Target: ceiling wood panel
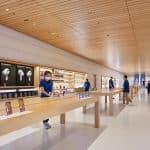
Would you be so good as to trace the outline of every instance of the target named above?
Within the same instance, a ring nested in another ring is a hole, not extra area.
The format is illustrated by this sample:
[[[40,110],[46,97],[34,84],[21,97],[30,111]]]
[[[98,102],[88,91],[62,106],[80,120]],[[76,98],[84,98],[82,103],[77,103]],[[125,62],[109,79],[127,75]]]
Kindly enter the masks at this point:
[[[150,70],[148,67],[150,63],[148,60],[150,57],[150,51],[149,53],[150,45],[150,31],[149,27],[150,23],[150,0],[80,0],[12,0],[2,0],[0,4],[0,23],[2,24],[29,35],[70,52],[81,56],[119,71],[124,73],[126,72],[130,73],[140,71],[145,71],[150,72]]]

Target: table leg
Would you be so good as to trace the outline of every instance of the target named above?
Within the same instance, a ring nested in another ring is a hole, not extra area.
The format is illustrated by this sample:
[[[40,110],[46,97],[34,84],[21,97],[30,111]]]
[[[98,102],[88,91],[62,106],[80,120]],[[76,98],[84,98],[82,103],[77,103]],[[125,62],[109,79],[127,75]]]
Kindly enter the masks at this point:
[[[65,124],[65,118],[66,114],[64,113],[60,115],[60,122],[61,124]]]
[[[107,96],[105,96],[105,104],[107,104]]]
[[[100,104],[99,100],[95,102],[95,128],[99,128],[100,126]]]
[[[114,95],[110,95],[109,98],[109,114],[112,115],[113,115],[113,100],[112,96]]]
[[[131,98],[132,100],[134,96],[134,92],[132,88],[131,90]]]
[[[119,92],[119,100],[123,99],[122,98],[122,94],[123,93]]]
[[[83,106],[83,113],[85,114],[87,111],[87,107],[85,106],[87,105]]]

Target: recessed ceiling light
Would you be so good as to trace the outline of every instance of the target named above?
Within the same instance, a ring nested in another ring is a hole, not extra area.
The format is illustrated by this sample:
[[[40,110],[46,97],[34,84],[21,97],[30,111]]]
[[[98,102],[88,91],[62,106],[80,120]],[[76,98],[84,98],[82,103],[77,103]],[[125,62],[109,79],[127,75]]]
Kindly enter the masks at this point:
[[[5,8],[5,11],[9,11],[8,7],[6,10]]]

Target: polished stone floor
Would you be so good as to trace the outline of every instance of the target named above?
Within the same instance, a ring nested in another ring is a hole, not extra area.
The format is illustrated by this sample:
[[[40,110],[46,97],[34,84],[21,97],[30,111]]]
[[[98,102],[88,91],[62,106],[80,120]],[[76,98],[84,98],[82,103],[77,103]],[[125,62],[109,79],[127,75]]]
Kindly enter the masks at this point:
[[[48,130],[43,129],[43,127],[41,123],[19,130],[4,136],[0,136],[0,150],[87,150],[90,145],[106,130],[108,129],[111,124],[122,110],[124,109],[124,106],[119,101],[117,97],[115,100],[114,98],[114,114],[113,116],[109,116],[109,104],[106,106],[104,102],[104,99],[101,100],[101,127],[102,128],[98,129],[93,128],[94,117],[93,112],[94,114],[94,110],[92,106],[88,108],[87,114],[82,114],[82,109],[78,109],[74,111],[70,112],[67,113],[66,125],[64,126],[59,124],[59,120],[58,117],[52,118],[51,117],[52,129]]]
[[[88,149],[89,150],[150,150],[150,96],[147,95],[146,90],[142,89],[141,90],[138,95],[133,102],[133,104],[131,104],[124,109],[117,117],[113,122],[97,139]]]

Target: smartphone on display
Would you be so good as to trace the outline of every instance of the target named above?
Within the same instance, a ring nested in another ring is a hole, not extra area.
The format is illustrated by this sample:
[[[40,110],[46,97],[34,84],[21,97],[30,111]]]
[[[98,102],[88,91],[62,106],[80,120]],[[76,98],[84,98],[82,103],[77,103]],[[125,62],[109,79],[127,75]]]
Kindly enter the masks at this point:
[[[21,98],[18,100],[19,106],[19,108],[20,112],[24,112],[25,110],[24,100],[25,99]]]
[[[11,115],[13,113],[12,108],[10,100],[9,102],[5,102],[6,115]]]

